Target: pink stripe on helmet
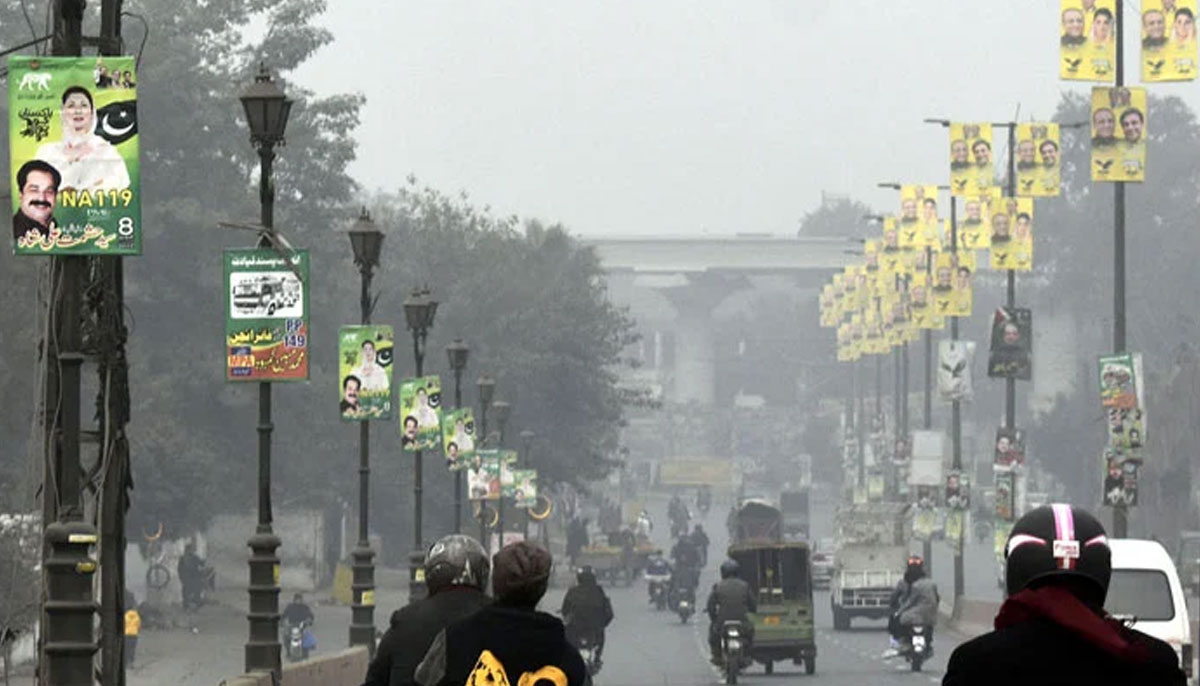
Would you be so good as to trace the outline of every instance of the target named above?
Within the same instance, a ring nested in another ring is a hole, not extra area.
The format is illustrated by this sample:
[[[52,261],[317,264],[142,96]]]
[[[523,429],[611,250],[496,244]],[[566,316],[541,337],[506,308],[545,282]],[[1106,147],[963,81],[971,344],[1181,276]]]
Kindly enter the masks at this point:
[[[1051,505],[1055,521],[1056,541],[1076,541],[1075,533],[1072,508],[1069,504],[1057,503]],[[1061,569],[1073,569],[1075,560],[1069,556],[1062,556],[1057,561]]]
[[[1044,539],[1027,534],[1014,534],[1009,540],[1006,555],[1011,555],[1015,549],[1024,544],[1035,544],[1044,546],[1048,544]]]
[[[1092,538],[1085,542],[1083,547],[1087,548],[1086,547],[1094,545],[1102,545],[1108,548],[1108,540],[1106,535],[1101,534]]]

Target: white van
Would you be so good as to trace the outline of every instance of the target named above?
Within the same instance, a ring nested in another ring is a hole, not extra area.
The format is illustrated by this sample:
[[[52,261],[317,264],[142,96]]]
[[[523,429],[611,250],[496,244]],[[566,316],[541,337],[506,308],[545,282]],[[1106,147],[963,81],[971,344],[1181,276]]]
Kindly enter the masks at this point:
[[[1112,555],[1112,577],[1104,608],[1117,619],[1135,619],[1132,628],[1167,642],[1179,654],[1182,669],[1191,680],[1194,657],[1186,599],[1173,561],[1163,546],[1156,541],[1135,539],[1110,539],[1109,543]]]

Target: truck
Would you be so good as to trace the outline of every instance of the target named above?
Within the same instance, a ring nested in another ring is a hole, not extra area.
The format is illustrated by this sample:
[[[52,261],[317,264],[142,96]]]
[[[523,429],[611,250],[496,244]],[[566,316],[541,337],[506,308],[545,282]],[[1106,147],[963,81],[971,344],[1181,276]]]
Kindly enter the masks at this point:
[[[780,495],[780,509],[782,513],[783,529],[784,536],[790,539],[808,540],[810,533],[809,495],[809,488],[800,489],[782,491]]]
[[[841,505],[835,513],[835,564],[832,576],[830,600],[835,630],[848,630],[853,618],[883,619],[890,615],[890,596],[904,575],[909,549],[908,532],[910,528],[906,523],[906,507],[904,503],[869,502]]]
[[[298,302],[302,294],[300,282],[290,274],[281,273],[262,276],[236,284],[233,289],[233,302],[236,309],[243,314],[252,314],[274,316],[277,310],[293,306]]]

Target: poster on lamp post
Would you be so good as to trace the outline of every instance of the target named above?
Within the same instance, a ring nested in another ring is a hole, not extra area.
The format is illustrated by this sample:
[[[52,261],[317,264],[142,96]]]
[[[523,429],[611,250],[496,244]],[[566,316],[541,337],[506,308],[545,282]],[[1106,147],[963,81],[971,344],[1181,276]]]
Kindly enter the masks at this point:
[[[1138,353],[1122,353],[1114,355],[1100,356],[1098,363],[1101,405],[1106,408],[1134,409],[1142,406],[1140,400],[1142,393],[1138,370],[1140,362]]]
[[[226,336],[226,380],[231,381],[296,381],[308,379],[309,300],[308,293],[309,256],[306,250],[295,250],[287,258],[272,249],[231,249],[224,252],[224,289]]]
[[[400,412],[402,449],[407,452],[437,449],[441,435],[441,385],[439,376],[433,375],[403,381],[400,387]]]
[[[1103,494],[1104,504],[1111,507],[1133,507],[1138,505],[1138,484],[1139,460],[1125,454],[1119,450],[1109,447],[1104,451],[1104,460],[1105,472],[1103,486]]]
[[[142,253],[139,145],[135,61],[133,56],[74,57],[11,56],[8,61],[11,209],[13,213],[13,248],[16,255],[138,255]]]
[[[998,427],[996,433],[996,440],[994,454],[993,468],[998,473],[1016,471],[1024,468],[1025,462],[1025,449],[1024,434],[1022,430],[1016,428],[1010,429],[1003,427]]]
[[[993,135],[991,123],[951,123],[949,127],[950,139],[950,160],[951,194],[957,196],[969,196],[984,193],[993,186],[994,178],[992,143]]]
[[[1012,378],[1024,380],[1031,380],[1032,324],[1031,310],[1027,308],[1017,308],[1001,307],[996,309],[993,317],[988,364],[988,376],[992,378]]]
[[[339,332],[339,411],[344,421],[359,421],[375,419],[390,420],[393,414],[391,384],[393,364],[394,334],[392,326],[383,325],[342,326]]]
[[[451,471],[458,471],[464,468],[472,459],[476,451],[475,426],[472,408],[464,408],[443,413],[442,421],[442,435],[443,449],[447,464]]]
[[[500,459],[499,452],[495,450],[477,450],[474,456],[469,462],[469,467],[466,469],[468,492],[470,500],[497,500],[500,496],[501,491],[500,478]]]
[[[1141,58],[1143,82],[1189,81],[1196,79],[1198,52],[1196,30],[1196,0],[1141,0]]]
[[[527,509],[535,507],[537,502],[537,470],[531,469],[513,469],[512,473],[513,477],[513,500],[515,508]]]
[[[1091,108],[1091,177],[1093,181],[1100,182],[1108,181],[1141,182],[1145,181],[1146,155],[1146,139],[1148,135],[1147,94],[1143,87],[1096,87],[1092,89]]]
[[[1057,197],[1060,193],[1061,184],[1060,147],[1060,131],[1058,123],[1040,122],[1017,124],[1017,160],[1016,165],[1017,195],[1027,197]]]
[[[1060,11],[1060,77],[1065,80],[1089,81],[1111,83],[1115,80],[1116,42],[1115,0],[1061,0]]]
[[[502,450],[497,451],[499,466],[499,478],[501,497],[508,499],[512,499],[515,495],[515,483],[514,472],[515,466],[518,460],[518,453],[514,450]]]
[[[972,365],[976,343],[970,341],[945,339],[938,342],[938,358],[937,383],[939,396],[946,401],[961,401],[970,400],[973,394]]]

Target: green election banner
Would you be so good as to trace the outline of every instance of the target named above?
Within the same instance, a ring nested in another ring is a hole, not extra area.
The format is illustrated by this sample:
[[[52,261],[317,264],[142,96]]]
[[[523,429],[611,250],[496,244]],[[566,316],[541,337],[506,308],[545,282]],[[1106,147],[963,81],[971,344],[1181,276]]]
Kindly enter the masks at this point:
[[[512,471],[514,483],[513,493],[514,507],[524,509],[536,507],[538,493],[537,486],[537,470],[531,469],[516,469]]]
[[[514,450],[498,450],[500,467],[499,470],[501,494],[503,498],[510,499],[514,498],[516,494],[516,483],[514,477],[514,467],[518,460],[518,453]]]
[[[392,397],[391,390],[394,337],[393,327],[385,325],[342,326],[339,333],[339,410],[343,420],[356,421],[376,419],[387,420],[392,418]]]
[[[444,454],[451,471],[458,471],[466,467],[475,453],[476,448],[475,433],[475,426],[472,408],[464,408],[444,413],[442,420],[442,437]]]
[[[16,255],[138,255],[142,253],[135,57],[130,56],[78,57],[11,56],[8,61],[11,208],[13,212],[13,246]]]
[[[295,250],[288,259],[271,249],[233,249],[224,251],[224,296],[225,300],[227,381],[291,381],[308,379],[309,298],[308,293],[309,256],[306,250]]]
[[[441,437],[441,385],[439,376],[433,375],[414,379],[405,380],[400,387],[400,409],[402,440],[402,449],[406,452],[435,449]]]

